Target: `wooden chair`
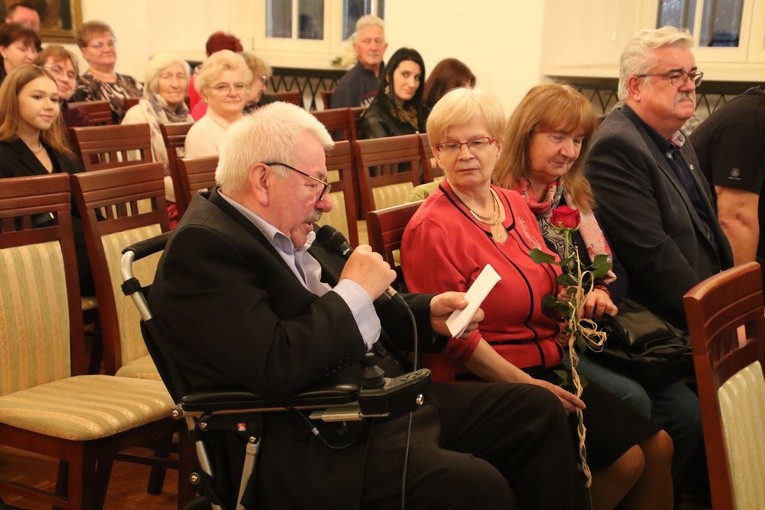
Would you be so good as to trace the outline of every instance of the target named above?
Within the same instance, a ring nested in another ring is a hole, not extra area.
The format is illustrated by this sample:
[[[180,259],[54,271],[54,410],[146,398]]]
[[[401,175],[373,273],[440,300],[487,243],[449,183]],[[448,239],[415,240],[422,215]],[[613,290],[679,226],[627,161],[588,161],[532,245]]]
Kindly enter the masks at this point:
[[[141,98],[139,97],[127,97],[123,99],[123,103],[125,111],[129,110],[129,109],[138,104]]]
[[[162,382],[101,375],[84,375],[87,367],[71,219],[70,179],[67,174],[3,179],[0,189],[0,354],[0,444],[60,460],[56,492],[40,489],[42,479],[29,486],[6,480],[0,481],[0,489],[49,506],[73,510],[101,508],[108,485],[113,456],[122,450],[172,435],[180,427],[170,416],[173,402]],[[40,217],[54,219],[53,225],[31,229]]]
[[[765,312],[760,265],[754,261],[717,274],[699,283],[685,294],[684,302],[692,344],[697,386],[699,395],[713,508],[719,510],[765,508],[765,487],[762,477],[765,472],[765,379],[763,372],[765,365]]]
[[[367,215],[367,225],[370,245],[374,251],[380,253],[383,257],[398,274],[396,282],[399,291],[406,291],[400,265],[400,248],[404,230],[408,222],[423,202],[419,201],[371,211]]]
[[[315,117],[321,122],[336,141],[345,140],[353,141],[357,139],[356,123],[353,114],[349,108],[340,108],[336,109],[328,109],[312,112]]]
[[[151,145],[150,129],[148,124],[133,124],[90,127],[76,127],[71,130],[86,171],[91,171],[150,162],[153,160]]]
[[[180,217],[188,207],[188,203],[182,202],[185,198],[182,188],[178,171],[178,160],[184,156],[184,147],[186,135],[194,122],[187,123],[182,123],[160,124],[160,129],[167,152],[168,156],[168,168],[173,184],[176,202],[176,207]]]
[[[433,150],[428,139],[427,133],[421,133],[419,134],[421,145],[421,156],[423,161],[424,177],[424,181],[427,183],[435,180],[439,177],[444,177],[444,170],[435,164],[435,163]]]
[[[301,93],[298,91],[279,91],[272,94],[277,97],[281,101],[288,102],[296,105],[302,108],[304,108],[303,98]]]
[[[357,209],[353,180],[354,168],[353,156],[350,141],[341,141],[336,144],[334,149],[328,154],[326,164],[328,171],[328,178],[332,185],[331,195],[333,199],[334,207],[329,213],[325,213],[319,223],[321,225],[330,224],[345,235],[352,247],[359,246],[359,233],[356,219]]]
[[[331,109],[331,99],[333,92],[334,91],[323,90],[319,92],[322,102],[324,111],[325,110]]]
[[[87,113],[89,120],[90,126],[114,125],[114,121],[109,100],[101,100],[99,101],[86,101],[72,102],[67,105],[71,108],[78,108]]]
[[[178,172],[185,203],[189,204],[193,195],[199,191],[211,188],[216,184],[215,177],[215,173],[218,162],[218,156],[209,156],[197,158],[182,158],[178,160]],[[178,191],[175,195],[178,196]],[[182,214],[184,212],[178,211]]]
[[[147,352],[139,326],[140,317],[122,293],[120,267],[121,251],[126,246],[169,230],[164,188],[164,169],[160,163],[148,163],[131,166],[73,175],[73,193],[82,221],[98,302],[104,349],[103,361],[105,374],[160,380],[159,376]],[[146,261],[143,270],[147,275],[153,275],[158,261],[157,257]]]
[[[354,145],[358,176],[362,215],[374,210],[404,203],[412,188],[421,183],[421,150],[418,134],[355,141]]]

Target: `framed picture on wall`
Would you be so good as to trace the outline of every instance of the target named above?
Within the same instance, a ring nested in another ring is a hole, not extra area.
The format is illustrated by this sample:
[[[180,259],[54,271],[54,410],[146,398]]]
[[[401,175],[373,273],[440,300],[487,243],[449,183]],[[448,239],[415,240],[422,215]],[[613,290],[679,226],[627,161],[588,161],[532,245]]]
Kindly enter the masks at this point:
[[[40,30],[39,34],[43,42],[74,43],[77,30],[82,22],[81,5],[81,0],[24,0],[24,4],[33,5],[40,17]],[[2,0],[2,20],[6,15],[6,11],[8,7],[18,2],[18,0]]]

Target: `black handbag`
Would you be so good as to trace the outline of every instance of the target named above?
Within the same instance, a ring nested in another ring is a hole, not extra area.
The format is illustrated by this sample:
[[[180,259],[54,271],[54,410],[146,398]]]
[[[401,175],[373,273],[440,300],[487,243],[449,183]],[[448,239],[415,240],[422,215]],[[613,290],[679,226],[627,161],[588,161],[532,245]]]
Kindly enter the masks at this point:
[[[593,359],[637,381],[647,389],[658,388],[678,380],[693,372],[692,352],[688,335],[636,302],[629,299],[623,299],[617,305],[619,312],[616,316],[603,317],[599,322],[600,329],[607,333],[608,338],[602,351],[590,353]]]

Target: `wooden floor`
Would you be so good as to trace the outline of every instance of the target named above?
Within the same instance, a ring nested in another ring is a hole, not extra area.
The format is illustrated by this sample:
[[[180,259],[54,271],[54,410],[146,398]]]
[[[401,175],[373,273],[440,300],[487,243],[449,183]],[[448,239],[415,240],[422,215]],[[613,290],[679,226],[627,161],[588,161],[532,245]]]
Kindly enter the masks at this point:
[[[150,468],[146,466],[123,462],[115,462],[112,473],[104,508],[106,510],[176,510],[177,470],[168,470],[162,494],[154,495],[145,492]],[[54,485],[58,461],[45,457],[32,455],[5,447],[0,447],[0,478],[27,483],[34,483],[38,479],[37,487],[50,490]],[[29,510],[51,510],[48,506],[34,501],[30,502],[21,497],[0,491],[0,497],[5,503]],[[131,451],[137,453],[143,449],[137,448]]]
[[[106,510],[176,510],[177,470],[168,470],[163,491],[160,495],[149,495],[145,489],[148,478],[149,467],[123,462],[115,462],[104,508]],[[54,460],[26,453],[0,446],[0,478],[24,482],[35,480],[43,480],[37,487],[49,489],[54,485],[57,464]],[[40,503],[26,501],[19,497],[0,491],[0,497],[5,503],[29,510],[51,510]],[[707,507],[685,501],[682,505],[682,510],[712,510]],[[137,448],[130,451],[137,453],[143,449]]]

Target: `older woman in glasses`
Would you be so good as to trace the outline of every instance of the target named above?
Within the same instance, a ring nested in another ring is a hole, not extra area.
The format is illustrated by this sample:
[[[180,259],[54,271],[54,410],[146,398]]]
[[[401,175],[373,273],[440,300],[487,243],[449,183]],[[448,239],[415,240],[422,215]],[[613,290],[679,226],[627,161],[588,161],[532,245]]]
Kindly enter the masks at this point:
[[[34,61],[36,65],[42,66],[49,70],[56,80],[61,107],[61,117],[67,127],[90,126],[89,117],[87,113],[78,108],[70,108],[68,104],[74,93],[77,81],[78,62],[76,57],[62,45],[51,44],[38,54]]]
[[[143,86],[134,78],[128,75],[117,73],[115,67],[117,58],[116,37],[110,26],[102,21],[89,21],[82,24],[77,34],[77,43],[84,58],[88,64],[88,69],[78,80],[78,86],[71,101],[85,101],[108,100],[112,110],[112,114],[115,123],[120,123],[126,111],[124,100],[128,98],[141,98]]]
[[[196,122],[188,132],[185,142],[185,157],[195,157],[217,155],[225,134],[233,123],[242,118],[248,90],[252,77],[252,73],[242,56],[229,50],[222,50],[213,54],[205,60],[196,76],[195,85],[207,106],[206,114]]]
[[[563,368],[563,349],[557,341],[560,325],[542,311],[542,298],[548,294],[558,295],[557,279],[561,269],[556,265],[535,263],[530,256],[530,249],[537,248],[549,253],[534,216],[519,194],[491,185],[492,174],[501,152],[506,119],[498,99],[477,89],[459,88],[449,92],[435,105],[427,122],[427,133],[438,163],[445,172],[445,179],[420,207],[406,227],[401,246],[402,265],[407,287],[414,292],[438,293],[447,290],[467,291],[488,263],[502,277],[482,304],[485,318],[467,340],[450,339],[444,354],[428,355],[422,360],[432,370],[434,379],[446,381],[488,381],[533,384],[550,390],[570,414],[573,428],[576,420],[575,410],[582,409],[587,430],[587,461],[593,473],[592,494],[594,508],[672,508],[672,485],[670,471],[672,448],[670,437],[646,418],[594,383],[587,384],[581,399],[568,390],[558,374]],[[519,434],[523,432],[510,430],[507,434]]]
[[[175,195],[172,180],[169,174],[167,150],[160,129],[160,124],[180,123],[193,121],[185,102],[186,90],[190,73],[190,68],[186,61],[172,53],[165,52],[157,54],[148,61],[146,70],[144,97],[125,114],[122,124],[148,124],[150,128],[153,160],[162,163],[165,168],[165,187],[171,223],[175,222],[178,218],[174,203]]]

